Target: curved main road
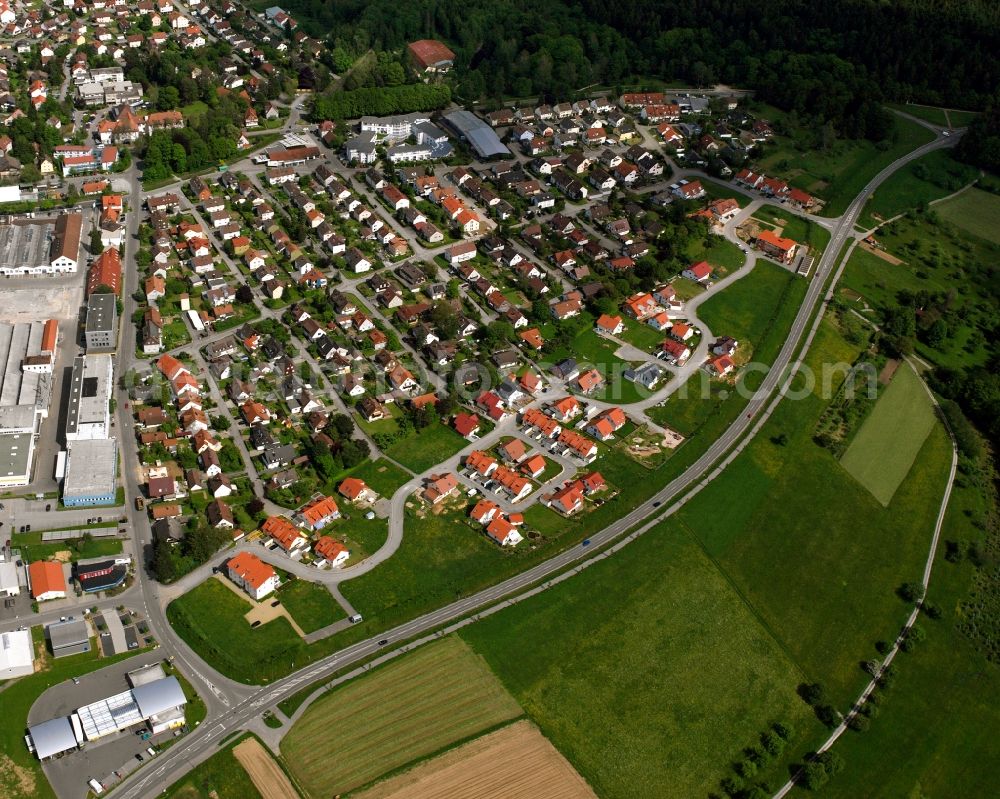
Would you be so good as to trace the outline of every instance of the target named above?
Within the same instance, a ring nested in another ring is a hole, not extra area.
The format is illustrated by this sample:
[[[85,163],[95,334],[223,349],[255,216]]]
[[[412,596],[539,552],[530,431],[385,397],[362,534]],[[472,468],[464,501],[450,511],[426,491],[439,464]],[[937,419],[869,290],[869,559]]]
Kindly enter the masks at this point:
[[[571,549],[501,583],[443,607],[331,655],[267,687],[257,689],[241,702],[217,713],[212,706],[204,724],[118,788],[115,795],[134,798],[156,794],[214,752],[212,745],[234,731],[240,730],[263,711],[309,684],[384,650],[378,645],[381,640],[395,641],[416,638],[507,598],[547,588],[546,580],[574,564],[606,557],[610,553],[598,551],[641,524],[629,537],[614,544],[612,552],[672,514],[720,473],[735,453],[706,476],[710,469],[738,444],[741,450],[764,424],[790,386],[792,359],[807,329],[810,333],[802,351],[804,355],[820,320],[818,316],[810,329],[811,320],[843,245],[854,237],[854,226],[867,199],[877,187],[898,169],[934,150],[953,145],[956,139],[940,135],[933,141],[905,155],[882,170],[865,186],[835,225],[831,237],[781,351],[742,415],[720,436],[696,462],[654,496],[590,538],[591,547]],[[688,491],[667,509],[659,510],[665,502]],[[780,385],[780,390],[768,406],[768,401]]]

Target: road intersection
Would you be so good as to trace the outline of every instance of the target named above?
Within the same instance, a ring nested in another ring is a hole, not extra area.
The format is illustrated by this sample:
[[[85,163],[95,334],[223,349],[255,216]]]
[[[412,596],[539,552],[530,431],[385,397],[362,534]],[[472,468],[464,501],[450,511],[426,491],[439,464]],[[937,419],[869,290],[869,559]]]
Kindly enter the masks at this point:
[[[609,526],[590,537],[590,546],[569,549],[512,578],[352,645],[265,687],[249,686],[231,680],[208,666],[169,626],[164,609],[177,590],[161,586],[146,575],[144,568],[152,548],[152,533],[145,513],[135,509],[136,481],[126,480],[126,503],[123,514],[134,533],[132,544],[138,574],[136,583],[120,595],[97,605],[130,604],[143,612],[162,648],[176,657],[178,663],[207,703],[206,721],[149,765],[131,776],[117,789],[118,796],[133,797],[155,795],[213,753],[212,743],[249,726],[265,710],[304,688],[364,661],[394,657],[416,645],[547,588],[613,553],[672,514],[720,473],[756,435],[789,388],[801,344],[800,360],[808,349],[820,319],[816,308],[832,299],[833,283],[827,288],[828,278],[838,276],[843,246],[857,238],[855,223],[872,192],[895,171],[933,150],[954,145],[958,137],[947,138],[938,131],[936,139],[893,162],[871,180],[840,218],[825,220],[809,217],[831,231],[831,240],[817,264],[802,303],[779,354],[740,417],[680,476]],[[391,497],[387,544],[370,558],[323,581],[335,585],[371,570],[393,554],[402,540],[405,501],[420,483],[416,476]],[[129,174],[133,211],[130,215],[125,263],[133,263],[138,246],[139,206],[144,195],[136,167]],[[690,378],[705,354],[692,356],[693,368],[679,370],[668,390],[625,410],[643,420],[646,409]],[[137,271],[127,268],[124,278],[122,318],[131,319],[136,308]],[[123,390],[116,409],[118,434],[132,430],[132,419]],[[122,446],[122,474],[137,475],[140,466],[134,447]],[[119,375],[127,374],[136,364],[134,348],[129,341],[119,352]],[[752,252],[742,268],[718,283],[719,290],[750,272],[756,263]],[[692,320],[704,330],[701,347],[706,348],[710,333],[695,313],[707,294],[688,304]],[[17,621],[33,624],[57,618],[66,611],[56,610]],[[460,454],[433,469],[455,468]],[[742,221],[761,201],[753,194],[755,202],[737,218]],[[337,679],[348,679],[365,671],[361,666]],[[733,222],[726,226],[726,236],[736,242]],[[224,337],[215,334],[198,345]],[[480,441],[475,446],[488,446],[490,441]]]

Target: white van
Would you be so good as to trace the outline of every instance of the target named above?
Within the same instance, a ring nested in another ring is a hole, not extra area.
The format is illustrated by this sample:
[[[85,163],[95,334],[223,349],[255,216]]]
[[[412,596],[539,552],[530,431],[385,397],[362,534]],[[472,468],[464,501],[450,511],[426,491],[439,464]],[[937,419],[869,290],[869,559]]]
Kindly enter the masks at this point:
[[[104,791],[104,786],[95,779],[92,778],[88,780],[88,785],[93,793],[96,795],[101,795]]]

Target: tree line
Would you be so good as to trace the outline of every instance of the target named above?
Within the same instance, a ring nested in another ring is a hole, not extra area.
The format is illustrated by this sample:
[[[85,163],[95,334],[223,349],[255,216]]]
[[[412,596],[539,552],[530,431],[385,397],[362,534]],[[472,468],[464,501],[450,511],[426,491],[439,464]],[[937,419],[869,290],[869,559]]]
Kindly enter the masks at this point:
[[[643,76],[685,80],[700,86],[718,82],[755,88],[760,98],[809,118],[833,122],[841,135],[879,140],[890,126],[877,104],[884,99],[924,102],[952,107],[981,108],[1000,81],[1000,14],[989,0],[903,0],[887,4],[872,0],[774,0],[765,4],[748,0],[707,0],[695,4],[678,0],[557,0],[541,4],[517,0],[497,4],[482,0],[420,0],[402,5],[391,0],[294,0],[286,5],[301,23],[344,53],[401,49],[417,38],[443,39],[455,52],[460,80],[456,92],[464,100],[542,95],[552,99],[570,99],[594,83],[617,88]]]
[[[353,119],[367,115],[380,116],[441,109],[448,105],[451,99],[449,86],[442,84],[412,84],[379,88],[369,87],[323,96],[317,96],[314,101],[313,114],[318,119]]]

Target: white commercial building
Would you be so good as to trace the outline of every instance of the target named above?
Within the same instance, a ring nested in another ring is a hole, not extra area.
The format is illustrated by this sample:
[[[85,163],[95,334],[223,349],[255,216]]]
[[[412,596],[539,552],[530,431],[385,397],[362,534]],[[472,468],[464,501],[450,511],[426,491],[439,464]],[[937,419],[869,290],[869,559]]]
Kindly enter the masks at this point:
[[[92,354],[77,357],[74,362],[70,386],[70,396],[66,427],[66,441],[105,439],[109,437],[110,429],[110,403],[113,380],[113,363],[111,354]]]
[[[0,633],[0,679],[8,679],[32,674],[34,670],[34,649],[30,629]]]

